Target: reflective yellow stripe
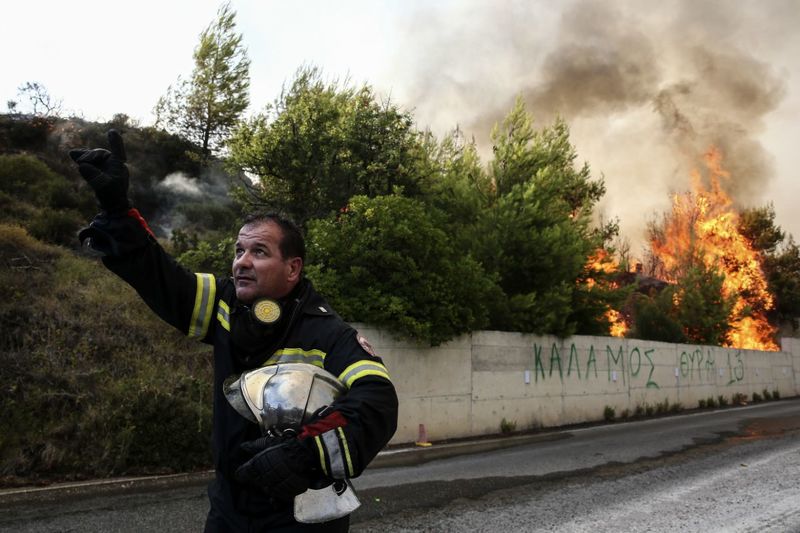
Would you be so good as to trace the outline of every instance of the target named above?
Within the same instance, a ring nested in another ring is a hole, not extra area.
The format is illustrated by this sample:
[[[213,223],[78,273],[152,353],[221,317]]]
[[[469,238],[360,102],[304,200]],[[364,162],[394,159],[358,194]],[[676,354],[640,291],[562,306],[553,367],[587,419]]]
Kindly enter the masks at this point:
[[[206,274],[196,273],[196,284],[195,303],[191,320],[189,324],[189,328],[187,336],[191,337],[202,338],[207,334],[212,315],[216,289],[215,277],[211,274]]]
[[[341,382],[349,389],[355,381],[368,375],[380,376],[390,381],[388,371],[383,364],[373,361],[363,360],[355,363],[347,367],[338,377]]]
[[[318,450],[320,463],[323,472],[326,476],[328,475],[323,448],[320,438],[320,436],[315,436],[314,439]]]
[[[229,319],[230,315],[229,306],[224,301],[220,300],[218,307],[217,318],[220,323],[225,330],[230,331],[230,326]]]
[[[354,477],[354,472],[352,462],[346,438],[344,433],[342,427],[337,428],[344,452],[347,464],[349,475],[348,473],[348,477]]]
[[[276,351],[264,365],[265,366],[281,363],[306,363],[314,365],[320,368],[324,368],[324,362],[326,353],[316,349],[308,350],[304,350],[300,348],[284,348]]]

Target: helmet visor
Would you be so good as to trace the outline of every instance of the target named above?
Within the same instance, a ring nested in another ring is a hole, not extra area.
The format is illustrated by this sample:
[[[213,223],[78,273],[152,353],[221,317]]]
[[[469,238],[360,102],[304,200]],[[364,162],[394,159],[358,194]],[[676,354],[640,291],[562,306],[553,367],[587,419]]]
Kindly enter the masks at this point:
[[[234,375],[227,378],[223,384],[223,392],[228,402],[234,409],[238,413],[253,423],[259,423],[255,415],[251,410],[242,392],[240,375]]]

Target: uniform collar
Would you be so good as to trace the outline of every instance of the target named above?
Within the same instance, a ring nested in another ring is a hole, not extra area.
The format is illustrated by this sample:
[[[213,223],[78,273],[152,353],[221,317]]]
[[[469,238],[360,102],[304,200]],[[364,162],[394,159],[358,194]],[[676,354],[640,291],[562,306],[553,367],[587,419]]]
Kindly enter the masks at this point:
[[[335,316],[335,313],[331,307],[314,289],[310,280],[305,279],[303,283],[307,284],[303,291],[305,293],[302,304],[303,306],[303,313],[318,316]]]

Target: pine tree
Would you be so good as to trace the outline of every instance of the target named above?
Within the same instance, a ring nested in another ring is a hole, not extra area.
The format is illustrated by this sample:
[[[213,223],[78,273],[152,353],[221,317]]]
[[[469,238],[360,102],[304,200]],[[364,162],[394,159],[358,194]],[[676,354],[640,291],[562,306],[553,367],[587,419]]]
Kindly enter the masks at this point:
[[[202,162],[207,162],[213,151],[218,150],[249,105],[249,71],[250,61],[245,48],[242,44],[242,35],[235,32],[235,13],[228,2],[219,7],[216,19],[200,35],[200,41],[193,54],[195,66],[190,80],[183,80],[179,77],[174,87],[170,86],[165,95],[160,98],[155,108],[156,126],[181,135],[199,146]]]

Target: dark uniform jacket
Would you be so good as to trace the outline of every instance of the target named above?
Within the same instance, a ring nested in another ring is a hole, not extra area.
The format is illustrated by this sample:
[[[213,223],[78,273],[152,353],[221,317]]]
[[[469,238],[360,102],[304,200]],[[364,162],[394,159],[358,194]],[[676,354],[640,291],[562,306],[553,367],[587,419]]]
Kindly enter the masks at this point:
[[[326,413],[324,419],[308,425],[300,435],[305,439],[314,439],[311,447],[319,459],[322,475],[329,479],[344,479],[358,476],[395,432],[397,417],[397,396],[382,360],[373,354],[369,345],[355,330],[340,319],[323,298],[316,293],[308,280],[302,280],[287,300],[283,302],[284,316],[278,329],[257,342],[234,342],[234,333],[248,324],[248,310],[237,301],[232,279],[215,278],[212,274],[195,274],[178,265],[151,237],[147,244],[121,257],[104,257],[104,264],[132,286],[152,310],[167,322],[189,336],[214,345],[214,411],[212,447],[216,478],[209,488],[211,511],[221,530],[260,531],[288,526],[289,530],[304,529],[293,521],[291,501],[279,501],[259,489],[244,486],[233,480],[233,473],[240,463],[239,444],[260,437],[259,427],[237,413],[224,398],[222,386],[226,378],[252,368],[282,362],[302,362],[314,364],[337,376],[348,390]]]

